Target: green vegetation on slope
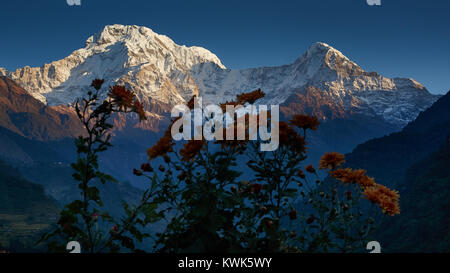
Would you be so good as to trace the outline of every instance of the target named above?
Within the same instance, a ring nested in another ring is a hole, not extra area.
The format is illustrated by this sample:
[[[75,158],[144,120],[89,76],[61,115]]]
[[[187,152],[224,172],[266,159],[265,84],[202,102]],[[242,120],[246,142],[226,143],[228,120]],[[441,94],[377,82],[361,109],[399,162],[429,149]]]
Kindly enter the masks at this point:
[[[58,214],[58,209],[55,201],[45,195],[43,187],[32,183],[23,178],[17,170],[0,161],[0,249],[7,250],[13,252],[19,252],[23,251],[27,252],[39,250],[35,245],[40,236],[51,224],[55,222]]]
[[[387,248],[391,252],[450,252],[450,204],[449,200],[450,192],[450,142],[443,145],[441,149],[427,158],[409,168],[404,183],[403,195],[400,201],[401,202],[402,212],[394,221],[385,222],[382,226],[382,235]]]
[[[396,133],[361,144],[351,153],[346,158],[348,167],[366,169],[369,175],[374,177],[376,181],[399,190],[401,215],[384,221],[375,237],[381,243],[385,252],[450,252],[449,222],[450,210],[450,173],[449,145],[450,127],[450,92],[438,100],[434,105],[419,115],[416,120],[407,125],[401,132]]]

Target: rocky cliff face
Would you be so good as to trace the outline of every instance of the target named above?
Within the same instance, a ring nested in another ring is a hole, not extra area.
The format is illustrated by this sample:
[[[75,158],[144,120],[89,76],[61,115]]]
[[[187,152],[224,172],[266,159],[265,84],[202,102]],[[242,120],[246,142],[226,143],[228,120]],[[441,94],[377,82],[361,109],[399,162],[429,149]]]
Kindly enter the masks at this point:
[[[438,97],[430,94],[424,86],[412,79],[397,78],[391,79],[382,76],[375,72],[367,72],[346,57],[339,51],[324,43],[316,43],[309,48],[307,52],[290,65],[242,70],[225,70],[213,64],[202,64],[195,74],[200,90],[211,98],[231,99],[239,90],[246,91],[261,88],[268,93],[263,101],[268,104],[282,104],[293,112],[303,111],[314,114],[324,119],[341,117],[354,113],[365,114],[374,117],[381,117],[389,123],[402,127],[415,118],[419,112],[429,107]]]

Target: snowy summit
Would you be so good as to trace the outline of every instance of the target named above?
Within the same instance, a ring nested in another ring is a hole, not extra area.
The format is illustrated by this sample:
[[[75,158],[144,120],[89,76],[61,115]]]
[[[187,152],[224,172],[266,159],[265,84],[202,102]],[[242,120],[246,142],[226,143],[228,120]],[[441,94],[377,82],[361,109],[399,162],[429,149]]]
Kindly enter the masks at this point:
[[[194,46],[190,47],[177,45],[167,36],[158,34],[146,27],[136,26],[110,25],[87,39],[85,47],[75,51],[66,58],[36,68],[26,67],[20,68],[13,72],[0,68],[0,75],[5,75],[16,81],[36,98],[49,105],[67,104],[84,95],[92,80],[96,78],[104,78],[106,85],[123,84],[137,93],[144,102],[153,100],[172,105],[185,102],[195,95],[203,96],[204,101],[217,103],[232,99],[236,94],[260,88],[266,93],[264,104],[282,104],[292,96],[313,87],[348,111],[359,112],[382,117],[388,122],[398,125],[404,125],[415,118],[419,112],[430,106],[438,97],[429,93],[424,86],[412,79],[398,78],[386,78],[375,72],[367,72],[334,48],[324,43],[315,43],[301,56],[291,64],[275,67],[267,67],[239,70],[226,69],[218,57],[206,49]]]

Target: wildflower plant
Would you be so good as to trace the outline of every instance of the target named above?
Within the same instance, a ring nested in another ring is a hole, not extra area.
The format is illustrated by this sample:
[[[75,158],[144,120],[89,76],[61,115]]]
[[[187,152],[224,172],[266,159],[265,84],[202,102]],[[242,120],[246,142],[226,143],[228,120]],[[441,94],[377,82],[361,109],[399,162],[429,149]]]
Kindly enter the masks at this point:
[[[144,227],[149,223],[158,220],[158,215],[155,210],[157,206],[152,201],[153,187],[145,191],[140,202],[134,206],[124,203],[124,216],[118,221],[112,218],[108,212],[102,210],[103,204],[98,185],[108,183],[117,183],[116,179],[100,170],[98,159],[99,154],[111,147],[111,132],[113,125],[109,123],[113,113],[136,113],[141,121],[146,119],[143,107],[133,92],[129,91],[123,86],[111,86],[105,100],[100,100],[102,86],[104,81],[96,78],[91,85],[94,91],[89,91],[86,98],[77,101],[75,105],[75,111],[84,129],[84,134],[75,139],[75,143],[77,151],[77,161],[71,165],[74,171],[73,178],[77,181],[80,192],[80,198],[66,205],[62,211],[55,230],[44,235],[40,241],[49,241],[49,250],[56,251],[65,251],[65,244],[70,241],[76,241],[81,244],[83,252],[116,252],[123,248],[135,250],[135,240],[140,241],[149,235],[141,232],[140,227]]]
[[[175,149],[175,142],[170,137],[170,127],[158,143],[147,150],[150,165],[160,156],[165,162],[156,170],[151,167],[151,171],[158,174],[152,177],[164,190],[158,193],[166,203],[166,229],[159,234],[154,250],[164,252],[323,252],[334,251],[338,252],[361,251],[374,227],[374,214],[359,203],[363,197],[381,206],[383,213],[393,216],[398,213],[398,193],[376,183],[361,170],[339,169],[346,159],[340,153],[327,153],[320,159],[318,172],[312,165],[305,166],[306,152],[306,135],[308,130],[317,130],[319,123],[316,118],[306,115],[296,115],[288,122],[279,122],[279,149],[269,152],[263,152],[258,149],[261,141],[237,140],[219,140],[212,142],[204,139],[186,141],[181,149]],[[236,101],[224,103],[220,106],[253,103],[265,94],[258,90],[237,96]],[[319,177],[319,172],[324,172],[324,178]],[[187,105],[193,108],[192,99]],[[332,179],[324,179],[327,175]]]
[[[307,165],[307,132],[318,128],[319,122],[317,118],[306,115],[294,115],[290,121],[278,121],[279,143],[278,149],[271,151],[261,151],[260,145],[269,142],[262,140],[249,140],[249,134],[243,139],[209,141],[204,138],[188,140],[177,144],[171,134],[172,125],[181,117],[175,118],[157,143],[147,150],[148,160],[132,172],[138,177],[148,179],[150,185],[137,205],[124,204],[125,215],[118,223],[108,213],[100,210],[102,206],[99,190],[93,183],[115,181],[112,177],[99,171],[98,154],[111,146],[109,133],[113,126],[107,122],[112,113],[136,112],[142,121],[145,117],[145,112],[135,96],[124,87],[116,86],[111,88],[107,99],[98,105],[98,93],[103,82],[95,80],[92,85],[96,91],[75,106],[77,113],[87,132],[76,140],[78,159],[73,165],[74,177],[79,183],[82,198],[67,205],[62,212],[55,231],[44,236],[43,240],[59,237],[80,242],[84,249],[90,252],[118,251],[124,248],[135,250],[135,242],[151,235],[140,231],[149,224],[157,224],[160,230],[154,233],[153,251],[174,253],[185,252],[347,252],[362,251],[374,228],[378,213],[393,216],[399,213],[399,193],[377,183],[362,170],[353,170],[342,167],[345,160],[344,154],[328,153],[321,158],[317,169],[311,164]],[[224,103],[219,107],[252,104],[265,95],[260,89],[252,92],[239,95],[234,101]],[[100,219],[111,229],[104,231],[95,230],[93,226]],[[271,120],[271,111],[255,113]],[[194,97],[186,104],[189,109],[194,109]],[[237,133],[235,125],[232,132],[236,137]],[[249,112],[244,118],[251,119]],[[369,208],[371,203],[375,210]]]

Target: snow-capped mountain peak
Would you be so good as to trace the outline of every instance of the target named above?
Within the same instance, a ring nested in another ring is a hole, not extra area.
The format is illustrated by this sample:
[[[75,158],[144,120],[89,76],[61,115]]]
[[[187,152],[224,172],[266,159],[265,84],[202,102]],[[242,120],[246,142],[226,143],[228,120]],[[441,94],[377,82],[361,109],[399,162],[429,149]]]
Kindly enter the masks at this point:
[[[375,72],[367,72],[340,52],[327,44],[319,42],[314,44],[301,56],[291,64],[275,67],[267,67],[239,70],[226,69],[218,57],[206,49],[194,46],[189,47],[178,45],[167,36],[158,34],[146,27],[137,26],[109,25],[100,32],[88,38],[85,47],[75,51],[66,58],[36,68],[24,67],[12,72],[0,69],[0,75],[5,75],[16,81],[36,98],[50,105],[67,104],[84,95],[93,78],[105,78],[105,86],[116,84],[124,84],[139,95],[144,102],[157,101],[170,105],[184,102],[194,95],[201,95],[206,103],[211,102],[218,103],[233,99],[236,94],[260,88],[267,94],[261,103],[272,104],[283,104],[297,94],[304,94],[313,87],[318,96],[334,104],[347,113],[361,113],[382,117],[388,122],[402,126],[416,117],[418,113],[431,105],[438,98],[430,93],[421,84],[412,79],[398,78],[386,78]]]
[[[342,69],[341,65],[347,65],[347,67],[355,68],[358,70],[362,70],[357,64],[353,62],[349,59],[343,54],[339,51],[327,44],[322,42],[317,42],[310,46],[308,50],[294,62],[293,66],[307,66],[308,68],[306,72],[307,76],[311,78],[317,73],[318,73],[321,68],[337,70]]]
[[[106,85],[125,84],[139,94],[144,100],[152,99],[171,104],[182,102],[194,95],[198,95],[198,90],[189,72],[192,67],[201,63],[213,63],[219,67],[225,69],[218,57],[206,49],[195,46],[190,47],[178,45],[166,36],[157,34],[148,28],[139,26],[109,25],[100,32],[88,38],[85,47],[75,51],[64,59],[33,68],[28,67],[20,68],[13,72],[0,70],[0,74],[6,75],[16,81],[25,88],[36,98],[50,105],[71,103],[77,98],[83,96],[94,78],[102,78],[106,80]]]
[[[133,66],[147,63],[153,56],[156,52],[151,50],[164,49],[176,56],[173,56],[183,61],[182,65],[189,68],[196,64],[204,62],[212,62],[225,69],[225,68],[218,57],[206,49],[196,46],[189,47],[177,45],[173,40],[166,36],[158,34],[149,28],[140,26],[132,25],[128,26],[115,24],[106,26],[102,31],[88,38],[86,42],[86,49],[98,50],[100,48],[105,47],[119,43],[123,43],[128,51],[128,57]]]
[[[344,59],[350,62],[351,62],[343,53],[329,45],[325,43],[321,42],[317,42],[313,44],[308,48],[308,49],[302,56],[297,59],[297,62],[300,61],[305,58],[308,59],[314,58],[324,60],[329,62],[330,60],[329,61],[330,56],[343,58]]]

